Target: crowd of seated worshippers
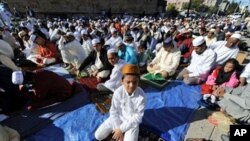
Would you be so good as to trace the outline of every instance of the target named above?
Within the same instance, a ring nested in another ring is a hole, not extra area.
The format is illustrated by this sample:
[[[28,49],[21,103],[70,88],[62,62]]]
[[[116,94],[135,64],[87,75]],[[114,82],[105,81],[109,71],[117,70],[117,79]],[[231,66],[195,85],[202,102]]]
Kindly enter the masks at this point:
[[[7,104],[3,101],[0,103],[3,110],[7,113],[22,107],[18,105],[28,102],[33,107],[42,107],[39,105],[34,105],[34,101],[42,101],[46,104],[57,101],[62,101],[68,98],[72,95],[71,85],[66,80],[52,72],[37,70],[55,64],[61,63],[73,76],[78,78],[85,77],[91,77],[95,79],[98,90],[114,92],[121,84],[121,69],[123,65],[128,64],[138,65],[142,74],[147,73],[158,74],[167,81],[170,78],[181,80],[188,85],[198,85],[202,84],[202,92],[204,100],[208,99],[213,103],[217,103],[222,109],[235,118],[248,122],[249,113],[247,109],[249,106],[247,93],[250,73],[248,71],[248,64],[242,73],[237,71],[239,64],[235,58],[239,52],[238,45],[241,39],[241,34],[236,31],[228,30],[228,25],[227,21],[214,21],[218,24],[214,25],[209,21],[199,20],[193,22],[186,20],[155,19],[147,22],[143,19],[124,22],[122,19],[88,20],[52,19],[45,21],[40,20],[30,21],[21,21],[19,26],[12,29],[5,27],[0,29],[0,59],[1,71],[8,73],[6,76],[1,74],[0,92],[7,95],[7,99],[15,103],[14,105]],[[35,91],[42,85],[35,81],[51,81],[47,84],[60,82],[65,87],[67,86],[66,94],[58,97],[57,92],[51,89]],[[39,98],[21,93],[25,90],[26,92],[41,93]],[[241,95],[234,94],[237,89],[241,89]],[[185,63],[185,67],[180,71],[178,67]],[[22,85],[23,89],[19,89],[15,84]],[[14,90],[17,96],[9,95]],[[53,81],[50,77],[54,77],[57,81]],[[47,97],[51,93],[55,94],[51,97]],[[19,99],[17,103],[13,97]],[[231,107],[238,107],[237,111]],[[41,78],[42,74],[48,77]],[[223,35],[227,35],[226,39]]]

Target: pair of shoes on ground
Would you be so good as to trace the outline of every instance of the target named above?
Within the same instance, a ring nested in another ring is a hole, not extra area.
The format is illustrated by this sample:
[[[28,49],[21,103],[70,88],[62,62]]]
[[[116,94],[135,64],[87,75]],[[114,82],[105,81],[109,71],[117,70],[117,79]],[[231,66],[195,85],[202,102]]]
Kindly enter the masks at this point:
[[[198,104],[207,108],[208,109],[213,111],[218,110],[220,109],[219,105],[217,103],[213,103],[209,100],[211,99],[204,100],[202,98],[199,102],[198,100]]]

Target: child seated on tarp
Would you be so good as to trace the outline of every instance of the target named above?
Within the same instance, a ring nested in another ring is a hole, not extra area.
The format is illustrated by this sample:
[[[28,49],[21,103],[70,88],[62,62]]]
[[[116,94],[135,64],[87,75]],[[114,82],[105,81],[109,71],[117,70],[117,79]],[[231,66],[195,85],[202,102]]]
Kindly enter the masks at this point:
[[[32,110],[46,106],[47,106],[54,103],[63,101],[70,97],[72,95],[73,91],[71,84],[64,78],[60,76],[53,72],[46,70],[36,70],[38,71],[28,72],[16,71],[12,73],[12,80],[13,84],[18,84],[21,92],[28,100],[29,101],[27,106],[28,110]]]
[[[202,87],[201,92],[203,95],[203,100],[206,101],[210,98],[210,102],[213,103],[217,102],[216,101],[216,99],[219,95],[222,88],[223,89],[222,87],[229,87],[234,88],[238,86],[239,82],[239,80],[236,73],[237,68],[239,64],[237,60],[232,58],[232,59],[227,60],[222,67],[217,67],[213,70],[212,74],[209,75],[207,80],[205,84],[202,84],[201,89]]]
[[[141,74],[146,73],[147,71],[147,63],[151,61],[151,58],[149,52],[145,49],[147,49],[146,42],[141,42],[138,47],[138,52],[137,56],[140,70]]]
[[[112,101],[109,118],[101,124],[98,128],[95,133],[95,138],[98,140],[102,140],[109,136],[109,134],[113,133],[113,134],[112,138],[117,141],[137,141],[138,139],[139,129],[139,125],[142,121],[142,118],[144,114],[145,103],[145,99],[144,92],[140,87],[138,87],[140,75],[139,69],[137,65],[126,64],[122,69],[122,86],[115,90],[112,100]]]

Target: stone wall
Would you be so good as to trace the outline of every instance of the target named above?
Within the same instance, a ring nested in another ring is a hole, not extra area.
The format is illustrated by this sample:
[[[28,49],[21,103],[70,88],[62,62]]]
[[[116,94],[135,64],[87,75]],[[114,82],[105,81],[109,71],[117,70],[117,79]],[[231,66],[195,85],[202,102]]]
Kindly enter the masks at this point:
[[[14,7],[20,11],[25,13],[25,7],[28,6],[32,8],[35,11],[39,13],[73,13],[78,14],[82,13],[87,14],[91,14],[100,13],[101,10],[109,11],[107,10],[111,8],[111,12],[114,13],[121,13],[126,12],[135,14],[139,14],[145,11],[145,14],[151,14],[156,12],[157,8],[158,0],[6,0],[6,1],[11,9]]]

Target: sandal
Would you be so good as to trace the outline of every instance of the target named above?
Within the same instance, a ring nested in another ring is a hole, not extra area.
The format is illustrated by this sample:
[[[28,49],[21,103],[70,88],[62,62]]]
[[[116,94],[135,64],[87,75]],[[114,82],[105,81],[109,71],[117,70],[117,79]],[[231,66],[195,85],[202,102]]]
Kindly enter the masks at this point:
[[[84,71],[82,71],[78,73],[77,77],[81,78],[89,76],[88,75],[88,73]]]

